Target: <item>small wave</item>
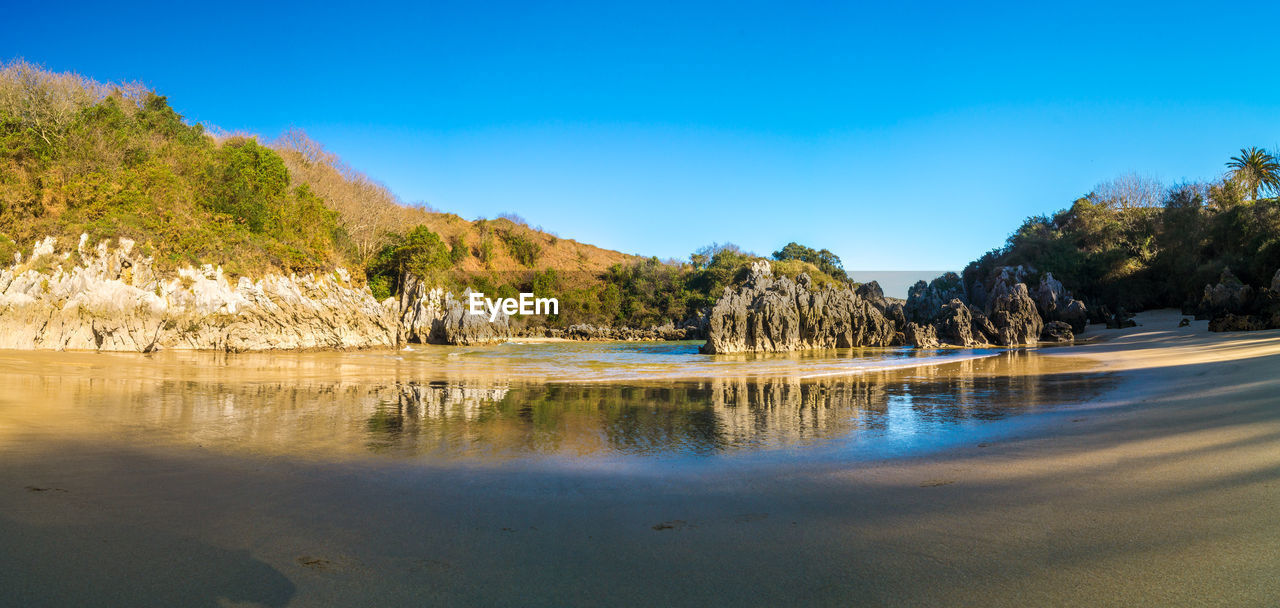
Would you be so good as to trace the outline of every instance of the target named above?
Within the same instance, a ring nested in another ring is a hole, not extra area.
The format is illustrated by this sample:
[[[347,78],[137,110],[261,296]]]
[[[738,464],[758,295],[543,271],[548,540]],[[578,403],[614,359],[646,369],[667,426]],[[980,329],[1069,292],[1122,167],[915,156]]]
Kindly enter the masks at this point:
[[[860,366],[850,369],[809,373],[800,375],[800,379],[806,379],[847,375],[855,375],[870,372],[890,371],[902,369],[908,369],[920,367],[928,367],[945,364],[983,359],[1000,355],[1000,352],[989,352],[960,356],[928,357],[915,359],[911,361]]]

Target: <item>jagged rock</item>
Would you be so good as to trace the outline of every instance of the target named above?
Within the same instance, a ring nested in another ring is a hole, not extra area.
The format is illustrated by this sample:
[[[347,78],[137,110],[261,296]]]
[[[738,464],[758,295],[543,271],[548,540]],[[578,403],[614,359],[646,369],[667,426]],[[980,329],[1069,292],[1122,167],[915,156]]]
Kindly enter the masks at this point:
[[[703,353],[780,352],[821,348],[838,348],[888,345],[894,337],[894,326],[876,308],[849,289],[837,287],[814,288],[807,275],[801,274],[795,282],[785,277],[774,277],[767,261],[753,263],[748,279],[738,288],[727,288],[708,314],[707,342],[702,348]]]
[[[930,325],[920,325],[913,322],[908,322],[903,329],[904,344],[908,346],[913,346],[919,348],[938,348],[940,344],[934,327]]]
[[[163,279],[152,270],[152,259],[137,253],[131,240],[121,238],[114,249],[104,241],[91,248],[83,235],[74,252],[57,253],[55,240],[47,238],[37,242],[27,264],[17,264],[0,271],[0,347],[20,349],[76,349],[148,352],[163,348],[224,350],[229,351],[323,348],[359,348],[394,345],[398,326],[395,308],[380,305],[365,288],[355,288],[343,273],[299,276],[270,275],[257,280],[242,277],[232,284],[217,267],[183,268]],[[41,268],[53,265],[53,271],[42,272],[30,265],[37,260]]]
[[[1075,299],[1051,273],[1046,273],[1042,279],[1034,295],[1038,311],[1044,321],[1063,321],[1068,323],[1074,332],[1081,332],[1085,330],[1088,318],[1087,309],[1083,302]]]
[[[1229,269],[1224,269],[1220,276],[1218,284],[1205,286],[1198,310],[1197,318],[1202,319],[1206,318],[1210,319],[1227,314],[1241,315],[1248,312],[1253,296],[1253,289],[1239,280]]]
[[[982,313],[975,309],[969,309],[972,316],[972,333],[975,339],[981,343],[992,344],[997,343],[999,332],[991,320]]]
[[[463,303],[450,297],[445,302],[446,311],[443,317],[434,325],[431,336],[434,343],[457,345],[466,345],[489,344],[502,341],[511,336],[508,317],[499,311],[493,321],[483,314],[472,314]],[[466,290],[464,297],[471,292]]]
[[[969,290],[970,302],[976,310],[985,310],[989,305],[987,292],[986,288],[980,280],[975,279],[972,284]]]
[[[1076,333],[1084,332],[1087,327],[1088,321],[1088,311],[1084,302],[1077,299],[1071,299],[1065,308],[1060,309],[1056,320],[1067,322]]]
[[[1124,308],[1118,308],[1114,315],[1112,315],[1106,319],[1106,324],[1109,329],[1122,329],[1137,326],[1132,314],[1127,312]]]
[[[1209,330],[1213,332],[1248,331],[1264,330],[1269,328],[1267,323],[1262,317],[1251,315],[1240,315],[1227,313],[1216,317],[1209,322]]]
[[[907,322],[903,303],[899,302],[891,302],[884,312],[884,316],[892,323],[895,328],[902,328]]]
[[[401,343],[428,343],[432,341],[433,335],[442,330],[440,325],[447,311],[446,294],[442,288],[429,288],[415,275],[406,275],[398,301],[392,301],[399,306],[399,329],[397,341]]]
[[[994,299],[990,318],[997,330],[996,343],[1004,346],[1021,345],[1035,345],[1043,329],[1043,322],[1038,313],[1034,301],[1030,298],[1026,285],[1019,282]]]
[[[1063,321],[1051,321],[1046,323],[1040,337],[1041,341],[1055,343],[1065,343],[1074,341],[1074,336],[1071,325]]]
[[[981,342],[975,338],[973,331],[973,316],[968,306],[957,298],[943,306],[935,324],[937,336],[942,342],[963,347],[971,347]]]
[[[854,292],[866,302],[877,309],[883,315],[888,316],[889,310],[895,306],[901,307],[901,304],[893,301],[885,297],[882,289],[877,281],[870,281],[859,286]]]
[[[969,291],[971,302],[977,307],[989,313],[998,297],[1008,294],[1014,285],[1025,282],[1036,274],[1035,268],[1019,265],[1017,266],[1002,266],[993,270],[986,280],[975,279]]]
[[[1197,319],[1210,318],[1210,331],[1247,331],[1280,328],[1280,280],[1280,270],[1273,276],[1270,286],[1264,286],[1256,290],[1244,284],[1225,269],[1217,284],[1206,286],[1197,310]]]
[[[942,312],[943,306],[954,299],[958,299],[964,302],[968,301],[961,279],[955,272],[948,272],[934,279],[930,282],[919,281],[909,289],[907,301],[904,307],[904,311],[907,319],[919,323],[930,323],[937,319]]]
[[[566,330],[544,330],[548,332],[560,332],[555,335],[547,333],[547,337],[562,337],[568,339],[588,341],[673,341],[705,338],[705,333],[702,327],[702,321],[695,319],[688,319],[679,326],[669,322],[662,325],[645,328],[599,326],[584,323],[572,325]]]
[[[1178,325],[1179,328],[1184,327],[1190,326],[1191,322],[1191,319],[1186,318],[1182,318],[1184,319],[1181,319]]]
[[[406,274],[398,301],[392,300],[399,313],[399,327],[397,343],[426,343],[460,345],[488,344],[502,341],[511,336],[510,321],[507,315],[499,311],[492,322],[487,314],[470,314],[468,307],[470,290],[465,291],[460,301],[442,288],[430,288],[415,276]]]

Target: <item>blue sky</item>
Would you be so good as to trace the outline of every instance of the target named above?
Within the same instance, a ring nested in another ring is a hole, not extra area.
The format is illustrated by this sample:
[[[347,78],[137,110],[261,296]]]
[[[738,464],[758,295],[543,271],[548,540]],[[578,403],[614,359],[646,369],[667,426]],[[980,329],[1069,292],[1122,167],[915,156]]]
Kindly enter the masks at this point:
[[[711,241],[730,241],[765,254],[792,240],[836,251],[851,270],[955,269],[999,244],[1025,217],[1061,209],[1102,180],[1133,170],[1169,181],[1214,178],[1242,145],[1274,146],[1280,139],[1280,80],[1271,66],[1278,5],[1223,8],[1172,2],[963,6],[957,3],[796,4],[792,3],[445,3],[275,6],[221,2],[193,8],[62,3],[12,9],[0,26],[0,58],[18,57],[103,80],[139,80],[155,88],[189,119],[272,137],[288,126],[301,127],[353,165],[387,184],[398,196],[470,218],[514,212],[563,236],[629,252],[680,258]]]

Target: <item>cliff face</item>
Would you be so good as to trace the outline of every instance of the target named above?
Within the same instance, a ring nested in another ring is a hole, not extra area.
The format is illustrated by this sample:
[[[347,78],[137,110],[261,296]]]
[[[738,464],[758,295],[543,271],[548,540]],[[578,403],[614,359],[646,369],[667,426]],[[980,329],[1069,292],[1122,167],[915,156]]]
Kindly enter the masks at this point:
[[[795,280],[773,276],[768,262],[762,261],[753,265],[749,279],[736,289],[728,288],[710,311],[707,320],[707,342],[700,350],[709,354],[748,352],[783,352],[810,349],[889,345],[895,338],[894,324],[869,302],[850,289],[818,288],[810,283],[808,275],[801,275]]]
[[[61,350],[74,349],[148,352],[163,348],[244,351],[287,349],[349,349],[393,346],[401,342],[468,344],[498,340],[506,334],[506,318],[493,322],[466,313],[461,302],[440,290],[417,290],[407,299],[377,302],[366,288],[353,285],[344,269],[320,276],[267,276],[255,281],[242,277],[232,283],[216,267],[186,268],[164,277],[153,271],[151,259],[138,254],[126,238],[113,250],[104,243],[89,248],[84,236],[74,251],[57,252],[52,238],[38,242],[31,257],[0,271],[0,348]]]

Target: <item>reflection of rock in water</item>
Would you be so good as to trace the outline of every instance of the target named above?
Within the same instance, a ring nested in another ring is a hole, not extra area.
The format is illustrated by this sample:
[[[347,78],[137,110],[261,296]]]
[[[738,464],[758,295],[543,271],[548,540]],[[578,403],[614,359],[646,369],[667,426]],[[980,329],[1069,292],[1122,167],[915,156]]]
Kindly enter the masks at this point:
[[[503,387],[473,387],[434,383],[427,385],[411,383],[399,386],[398,404],[410,415],[420,418],[442,419],[457,418],[470,421],[478,418],[484,405],[504,398],[510,389]]]
[[[720,432],[729,445],[774,444],[793,444],[846,432],[856,426],[865,414],[884,410],[887,400],[883,385],[858,377],[809,381],[791,378],[756,380],[744,378],[718,379],[712,383],[711,405],[716,417]]]
[[[465,386],[440,382],[427,384],[408,383],[395,386],[394,400],[384,393],[367,422],[369,449],[374,451],[401,450],[419,451],[426,443],[449,444],[451,439],[471,441],[477,438],[467,430],[479,420],[486,405],[502,399],[508,394],[507,387]]]
[[[932,367],[803,380],[792,378],[725,378],[694,382],[678,381],[627,386],[614,384],[511,384],[480,380],[425,383],[326,380],[319,369],[270,370],[269,381],[237,378],[230,363],[214,374],[187,365],[156,373],[116,374],[108,367],[58,375],[26,370],[0,374],[0,441],[6,428],[56,428],[64,436],[115,437],[155,444],[198,445],[229,450],[334,457],[344,454],[463,456],[516,456],[527,453],[701,454],[767,447],[792,446],[830,440],[861,442],[867,435],[925,433],[947,425],[1002,417],[1025,406],[1083,400],[1101,389],[1097,374],[1061,373],[1043,358],[1025,354]]]

